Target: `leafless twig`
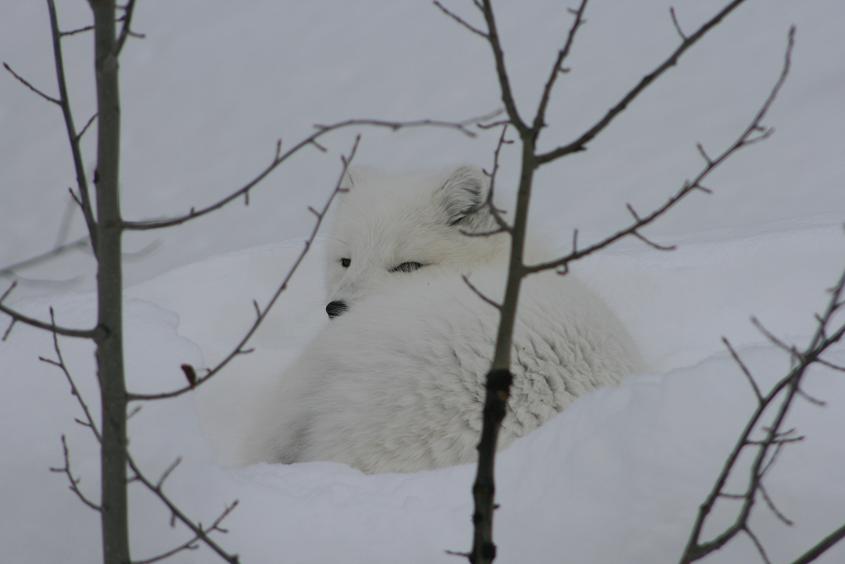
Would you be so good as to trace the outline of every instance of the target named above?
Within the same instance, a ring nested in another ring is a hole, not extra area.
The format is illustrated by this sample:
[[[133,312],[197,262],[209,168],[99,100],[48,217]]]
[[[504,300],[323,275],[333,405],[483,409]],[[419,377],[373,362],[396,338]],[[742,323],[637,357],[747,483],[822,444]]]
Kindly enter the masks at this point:
[[[80,490],[79,485],[81,479],[74,476],[71,469],[71,465],[69,455],[69,451],[65,435],[61,435],[61,440],[63,452],[63,457],[64,465],[61,467],[51,467],[49,471],[57,473],[63,473],[67,477],[69,484],[69,489],[88,507],[98,512],[102,510],[100,506],[86,497],[84,493]]]
[[[200,547],[197,543],[197,537],[195,536],[182,544],[155,556],[140,560],[133,560],[131,564],[150,564],[168,559],[181,552],[189,550],[196,550]],[[209,532],[207,529],[205,532]]]
[[[672,246],[655,243],[642,234],[642,229],[669,210],[681,199],[693,191],[709,192],[702,182],[718,165],[740,148],[754,143],[771,135],[771,130],[762,127],[760,123],[779,90],[788,70],[793,36],[791,31],[784,70],[766,102],[736,143],[729,148],[717,159],[708,161],[703,171],[695,179],[686,182],[664,205],[642,217],[629,205],[634,220],[632,225],[594,244],[579,249],[574,239],[572,252],[568,255],[551,261],[530,265],[523,262],[526,227],[534,175],[541,166],[569,154],[585,150],[588,143],[598,135],[646,89],[667,70],[676,64],[682,54],[697,42],[742,4],[745,0],[733,0],[682,41],[680,45],[650,73],[636,84],[601,118],[570,143],[544,153],[538,153],[537,143],[545,124],[545,113],[558,75],[565,71],[564,62],[571,51],[578,29],[584,22],[583,15],[588,1],[581,0],[578,9],[570,11],[575,17],[546,80],[537,110],[529,125],[521,115],[515,101],[505,62],[491,0],[474,0],[474,5],[482,12],[487,30],[483,32],[492,50],[501,96],[509,121],[517,131],[522,145],[521,165],[514,217],[508,232],[511,236],[508,276],[502,303],[493,361],[487,380],[478,460],[473,488],[474,508],[472,549],[466,554],[472,564],[488,564],[495,559],[497,545],[493,542],[494,484],[494,466],[499,429],[505,413],[513,376],[510,371],[512,339],[516,318],[516,307],[523,278],[533,273],[553,269],[563,275],[569,271],[569,263],[606,247],[624,237],[635,237],[655,248],[668,251]]]
[[[481,0],[481,4],[475,4],[482,11],[488,31],[485,35],[493,53],[497,76],[499,81],[501,97],[508,117],[521,136],[525,135],[530,129],[519,113],[513,94],[504,60],[504,53],[500,41],[496,22],[492,7],[491,0]]]
[[[577,10],[570,10],[574,17],[574,19],[568,32],[564,44],[558,52],[542,92],[541,99],[535,117],[533,125],[533,129],[539,132],[541,128],[545,126],[545,120],[546,110],[556,81],[559,75],[568,71],[564,65],[573,45],[576,34],[578,30],[586,21],[583,17],[588,1],[589,0],[581,0]]]
[[[79,142],[82,134],[89,126],[92,120],[87,123],[81,133],[77,133],[72,113],[65,75],[60,32],[54,0],[47,0],[58,89],[60,94],[57,102],[61,109],[63,116],[76,176],[80,205],[86,224],[94,253],[97,254],[97,230],[93,207],[90,199],[87,179],[83,163],[82,154]]]
[[[19,322],[40,329],[52,332],[64,336],[82,338],[97,339],[102,335],[102,331],[97,327],[90,329],[80,329],[63,327],[48,323],[39,320],[25,315],[7,306],[2,303],[12,291],[16,287],[17,283],[13,282],[0,298],[0,311],[11,318],[10,327],[14,324]],[[3,340],[8,336],[8,330],[7,332]]]
[[[682,41],[687,41],[687,36],[683,31],[678,21],[676,13],[674,7],[669,8],[670,15],[673,25],[675,29]]]
[[[50,307],[51,330],[54,349],[57,359],[51,359],[39,356],[39,360],[45,363],[59,368],[65,377],[70,387],[71,395],[75,398],[83,413],[85,419],[76,419],[77,422],[90,430],[99,443],[101,438],[92,414],[85,400],[78,389],[64,359],[59,343],[58,334],[55,330],[55,318],[54,311]],[[80,478],[75,477],[72,473],[69,452],[65,435],[61,435],[61,440],[63,452],[64,467],[51,467],[50,471],[58,473],[64,473],[69,482],[69,487],[85,505],[101,513],[102,507],[88,498],[79,488]]]
[[[131,30],[131,24],[135,6],[136,0],[127,0],[127,4],[123,7],[124,13],[119,19],[122,23],[121,29],[118,36],[115,51],[117,56],[120,54],[125,43],[128,37],[144,38],[143,34],[136,33]]]
[[[548,163],[568,154],[585,150],[588,143],[603,130],[623,111],[651,84],[670,68],[676,65],[682,55],[746,0],[734,0],[708,20],[693,33],[687,36],[677,48],[661,63],[653,70],[647,74],[612,107],[607,112],[604,116],[575,140],[550,151],[537,155],[537,161],[540,165]]]
[[[788,42],[780,75],[763,104],[747,127],[743,130],[738,139],[715,158],[706,158],[706,165],[693,180],[684,182],[683,186],[662,205],[643,217],[628,207],[634,218],[633,223],[596,243],[589,245],[558,259],[526,266],[526,271],[530,273],[563,267],[574,261],[600,250],[626,237],[634,236],[661,250],[668,250],[672,248],[654,243],[645,238],[641,233],[642,228],[652,223],[671,209],[683,199],[700,188],[702,182],[717,168],[738,151],[749,145],[749,138],[760,130],[762,122],[777,96],[789,73],[794,42],[795,28],[791,27],[788,34]]]
[[[72,36],[84,33],[95,30],[93,25],[88,25],[82,27],[70,30],[60,32],[60,37],[64,38],[65,37]]]
[[[845,523],[843,525],[824,538],[793,562],[793,564],[808,564],[814,561],[830,548],[845,538]]]
[[[135,563],[135,564],[156,562],[184,550],[189,550],[191,546],[198,542],[202,542],[221,557],[225,561],[231,564],[239,564],[239,558],[236,554],[232,554],[223,549],[210,535],[215,532],[228,532],[221,527],[221,523],[235,508],[239,504],[237,500],[226,506],[223,511],[209,527],[203,527],[201,523],[195,522],[184,513],[165,493],[162,486],[164,480],[160,479],[156,485],[144,475],[128,451],[126,457],[129,468],[133,471],[132,482],[140,483],[153,494],[167,507],[174,519],[180,522],[193,532],[193,538],[179,546],[164,553]],[[173,467],[171,466],[165,474],[169,474]]]
[[[85,400],[78,389],[66,363],[60,346],[58,337],[60,333],[56,329],[54,309],[50,307],[50,330],[56,359],[50,359],[42,356],[38,356],[40,361],[58,368],[61,370],[70,388],[71,394],[76,400],[80,407],[85,417],[84,421],[80,420],[81,424],[89,428],[99,443],[101,436],[91,412]]]
[[[277,144],[277,151],[269,164],[254,177],[240,188],[214,203],[200,208],[193,208],[186,214],[177,217],[138,221],[123,221],[123,228],[129,230],[148,230],[165,228],[182,224],[222,208],[228,204],[248,195],[250,191],[281,164],[304,148],[313,145],[325,151],[323,147],[317,143],[318,139],[331,132],[345,128],[370,126],[390,129],[394,131],[405,128],[418,127],[439,127],[457,130],[467,136],[474,137],[476,133],[468,127],[480,118],[460,122],[449,122],[433,120],[420,120],[403,122],[368,119],[352,119],[328,125],[316,125],[316,131],[283,153],[279,153],[280,144]]]
[[[498,171],[499,171],[501,150],[504,145],[513,143],[505,138],[510,123],[506,121],[500,124],[502,128],[494,153],[493,164],[492,170],[488,173],[484,171],[489,179],[489,184],[485,200],[478,209],[477,211],[485,209],[490,213],[497,225],[497,229],[491,231],[481,232],[475,232],[464,230],[460,230],[463,235],[471,237],[483,237],[490,236],[502,233],[511,233],[511,227],[507,222],[502,215],[502,210],[496,207],[494,200],[496,182]]]
[[[56,98],[52,97],[36,87],[16,72],[8,63],[4,62],[3,65],[6,70],[16,79],[34,93],[49,102],[60,105],[60,101]]]
[[[759,404],[763,404],[763,398],[760,389],[748,368],[741,359],[727,338],[722,337],[722,341],[728,349],[732,357],[742,371],[752,388]]]
[[[462,275],[462,278],[466,285],[481,299],[486,303],[499,310],[503,307],[497,302],[493,300],[487,296],[476,287],[469,279],[466,275]]]
[[[202,541],[231,564],[237,564],[239,558],[224,551],[209,535],[214,532],[226,532],[221,526],[222,521],[237,506],[237,501],[227,506],[210,527],[204,527],[188,518],[165,494],[163,490],[164,483],[182,460],[178,457],[162,474],[156,484],[146,478],[127,450],[127,461],[134,474],[131,481],[141,483],[157,496],[168,508],[176,518],[192,530],[195,536],[191,540],[168,552],[136,563],[149,563],[161,560],[182,550],[189,550],[188,546]],[[58,337],[60,333],[56,330],[54,310],[50,308],[51,330],[56,358],[38,357],[41,361],[56,367],[62,371],[70,387],[72,396],[75,398],[83,413],[83,419],[76,419],[76,421],[90,430],[98,442],[102,442],[102,435],[98,429],[91,411],[75,382],[64,359]],[[65,465],[60,468],[51,468],[51,471],[64,473],[68,478],[71,490],[88,506],[98,511],[102,511],[101,507],[86,497],[78,487],[79,479],[72,475],[66,441],[63,434],[62,439]]]
[[[480,36],[485,39],[487,38],[487,34],[469,23],[463,18],[459,16],[447,8],[437,0],[433,0],[434,5],[439,8],[442,12],[472,33]]]
[[[149,394],[131,393],[127,396],[129,400],[156,400],[176,397],[192,390],[210,379],[222,370],[236,357],[251,351],[244,348],[253,335],[265,319],[281,294],[285,291],[290,280],[307,254],[331,205],[338,194],[343,190],[342,183],[349,166],[355,155],[360,139],[360,134],[355,140],[348,157],[341,157],[342,164],[341,171],[334,188],[320,210],[313,210],[315,217],[315,222],[311,232],[305,242],[302,250],[290,268],[282,281],[264,308],[260,308],[254,299],[253,304],[256,310],[256,319],[231,352],[221,361],[204,375],[189,382],[187,386],[168,392]]]
[[[98,114],[94,113],[90,117],[86,122],[82,129],[77,133],[76,138],[78,140],[80,140],[96,119]]]
[[[764,396],[755,388],[758,404],[739,436],[733,450],[727,458],[710,492],[701,505],[680,562],[684,564],[696,561],[721,548],[742,531],[754,541],[763,559],[767,558],[762,546],[750,530],[749,519],[756,497],[759,492],[777,517],[786,523],[791,523],[775,505],[763,485],[763,478],[773,465],[781,449],[787,444],[804,438],[794,435],[794,429],[781,430],[787,414],[809,368],[816,363],[821,355],[845,336],[845,322],[831,330],[833,319],[843,306],[840,301],[845,285],[845,270],[831,292],[831,298],[823,313],[817,317],[818,324],[815,332],[806,348],[799,352],[784,343],[769,332],[764,333],[774,345],[788,352],[793,360],[793,368]],[[724,489],[728,479],[735,469],[740,455],[746,447],[758,448],[751,464],[746,490],[742,495],[742,503],[734,522],[710,540],[704,542],[701,537],[709,515],[719,498],[725,498]],[[773,419],[763,430],[765,437],[761,440],[751,440],[751,435],[757,429],[764,414],[770,410],[775,412]],[[738,355],[730,348],[732,354],[743,373],[753,382],[749,370],[739,359]]]

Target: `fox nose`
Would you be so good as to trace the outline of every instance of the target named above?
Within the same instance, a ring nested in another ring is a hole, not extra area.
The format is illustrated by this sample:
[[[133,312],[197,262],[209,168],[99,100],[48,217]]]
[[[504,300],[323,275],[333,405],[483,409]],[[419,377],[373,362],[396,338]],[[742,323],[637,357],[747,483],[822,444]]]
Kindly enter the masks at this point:
[[[330,318],[336,317],[348,309],[348,307],[345,302],[341,301],[332,301],[325,308],[327,313]]]

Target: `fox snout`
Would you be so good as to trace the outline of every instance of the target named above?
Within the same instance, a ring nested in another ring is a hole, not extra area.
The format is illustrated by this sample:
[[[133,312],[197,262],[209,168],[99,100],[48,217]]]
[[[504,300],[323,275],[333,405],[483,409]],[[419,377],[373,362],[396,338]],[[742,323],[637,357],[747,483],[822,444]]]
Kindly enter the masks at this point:
[[[348,309],[347,304],[343,301],[331,301],[325,308],[329,318],[333,318],[338,316]]]

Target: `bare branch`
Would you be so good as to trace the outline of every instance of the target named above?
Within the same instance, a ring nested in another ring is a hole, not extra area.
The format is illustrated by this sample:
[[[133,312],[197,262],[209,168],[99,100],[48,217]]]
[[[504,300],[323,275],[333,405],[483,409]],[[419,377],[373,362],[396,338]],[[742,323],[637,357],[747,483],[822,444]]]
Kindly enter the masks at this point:
[[[707,497],[700,507],[680,563],[686,564],[700,559],[722,547],[740,532],[746,532],[756,544],[760,544],[748,530],[748,522],[757,492],[761,494],[777,516],[785,522],[789,522],[772,502],[762,483],[763,478],[773,465],[784,445],[799,441],[804,437],[794,436],[795,429],[781,430],[794,398],[798,396],[802,381],[809,368],[815,363],[823,353],[845,336],[845,322],[831,332],[829,327],[836,312],[845,286],[845,270],[832,290],[830,300],[823,314],[818,317],[818,326],[807,347],[799,352],[776,339],[771,340],[775,345],[789,353],[793,361],[793,367],[761,400],[746,424]],[[702,532],[706,521],[718,498],[723,497],[724,487],[735,466],[741,452],[747,446],[758,448],[749,470],[747,494],[733,523],[709,541],[701,541]],[[765,412],[771,406],[777,411],[768,426],[763,427],[765,438],[759,441],[749,439]],[[779,403],[774,401],[781,396]],[[760,554],[765,558],[765,551]]]
[[[532,128],[539,133],[539,131],[544,125],[546,111],[551,94],[558,76],[564,71],[564,64],[571,50],[577,31],[585,22],[583,16],[588,0],[581,0],[577,10],[570,10],[574,17],[574,19],[568,32],[564,44],[559,51],[550,72],[543,90]]]
[[[750,371],[741,359],[727,338],[723,336],[722,341],[729,351],[734,360],[740,368],[742,372],[746,377],[754,392],[759,404],[763,404],[763,397],[759,388]]]
[[[167,479],[170,475],[178,466],[181,463],[182,459],[181,457],[177,457],[174,461],[163,473],[156,484],[156,489],[161,489]]]
[[[706,165],[696,177],[691,181],[684,182],[682,188],[668,199],[664,204],[645,216],[634,215],[639,218],[631,225],[596,243],[558,259],[547,262],[526,266],[526,272],[530,273],[563,267],[569,263],[609,246],[622,239],[629,236],[633,236],[643,239],[639,230],[663,215],[700,186],[702,181],[724,162],[735,153],[747,145],[746,141],[758,128],[759,124],[766,115],[779,92],[789,72],[791,64],[791,56],[794,45],[795,28],[791,27],[788,34],[788,41],[781,72],[772,89],[761,107],[755,115],[750,123],[734,143],[727,148],[717,157],[708,161]],[[742,0],[735,0],[731,5],[737,4]]]
[[[762,544],[757,537],[752,531],[748,525],[745,525],[742,529],[751,540],[758,552],[761,558],[765,564],[771,564],[771,561],[768,556]]]
[[[530,131],[527,125],[520,115],[512,91],[504,60],[504,56],[497,29],[495,18],[492,7],[491,0],[482,0],[481,7],[477,5],[482,12],[488,29],[486,36],[492,50],[503,103],[510,121],[522,137]]]
[[[237,356],[251,352],[253,350],[244,348],[253,335],[266,318],[269,312],[280,296],[287,288],[289,282],[307,254],[320,228],[326,214],[337,195],[342,191],[341,187],[349,166],[355,156],[360,140],[360,134],[355,140],[348,156],[341,159],[342,163],[341,171],[334,188],[317,214],[315,222],[311,232],[305,242],[302,250],[266,305],[263,309],[256,309],[256,319],[231,352],[221,361],[203,376],[198,378],[187,386],[168,392],[152,394],[144,394],[130,393],[126,396],[130,401],[147,400],[156,400],[176,397],[188,392],[212,378],[224,368]],[[257,302],[253,301],[253,307],[257,307]]]
[[[487,296],[476,287],[469,279],[466,275],[462,275],[462,278],[466,285],[480,298],[486,303],[497,309],[497,310],[501,310],[502,306],[497,302],[493,300]]]
[[[750,439],[745,442],[746,445],[765,446],[783,444],[795,443],[803,441],[805,437],[803,436],[799,436],[797,437],[781,437],[769,438],[758,440]]]
[[[11,321],[4,332],[1,340],[5,342],[7,340],[17,321],[18,320],[12,319]]]
[[[12,284],[4,291],[2,295],[0,295],[0,304],[8,297],[15,288],[17,286],[17,282],[12,282]]]
[[[56,329],[54,311],[50,308],[53,344],[56,355],[56,360],[39,357],[41,361],[59,368],[64,375],[71,389],[71,395],[76,399],[86,419],[82,420],[75,417],[75,421],[91,430],[98,442],[101,442],[101,436],[98,430],[91,412],[74,381],[65,362],[60,346]],[[69,487],[84,504],[98,512],[102,512],[102,506],[88,499],[79,488],[80,478],[73,477],[66,438],[63,434],[61,438],[63,451],[64,467],[50,468],[51,472],[64,473],[69,481]]]
[[[696,148],[699,152],[702,157],[708,165],[711,165],[713,161],[709,156],[701,143],[699,142],[700,143],[696,143]]]
[[[141,483],[167,507],[171,513],[173,520],[177,520],[191,530],[194,536],[191,540],[167,552],[157,556],[136,562],[135,564],[156,562],[183,550],[187,550],[188,545],[192,545],[198,542],[202,542],[221,557],[225,561],[231,564],[239,564],[238,555],[227,552],[209,535],[214,532],[227,532],[220,525],[225,518],[233,511],[238,504],[237,500],[225,507],[223,511],[217,518],[210,527],[206,528],[190,519],[164,492],[160,480],[159,484],[153,484],[140,470],[130,453],[127,450],[126,455],[127,462],[134,475],[131,481]]]
[[[487,39],[488,35],[479,29],[471,25],[467,21],[448,9],[437,0],[433,0],[434,5],[440,9],[446,15],[471,32],[480,36],[485,39]]]
[[[752,324],[773,344],[793,356],[793,360],[800,360],[798,352],[794,346],[787,345],[787,344],[777,337],[762,324],[757,318],[752,316],[751,319]]]
[[[537,156],[537,164],[542,165],[569,154],[585,150],[588,143],[600,133],[650,85],[670,68],[676,65],[682,55],[746,0],[733,0],[683,41],[676,50],[653,70],[647,74],[612,107],[607,112],[602,118],[572,142]]]
[[[490,129],[503,126],[503,125],[510,124],[510,122],[507,118],[490,122],[480,122],[476,123],[476,127],[483,130]],[[496,115],[501,114],[505,110],[499,110]]]
[[[844,524],[819,542],[793,562],[793,564],[808,564],[812,562],[845,537],[845,524]]]
[[[63,452],[64,467],[51,467],[49,471],[57,473],[63,473],[67,477],[69,484],[69,488],[85,505],[98,512],[102,511],[101,506],[87,498],[84,493],[80,490],[79,485],[81,479],[76,477],[72,474],[68,448],[65,435],[61,435],[61,440]]]
[[[6,70],[15,78],[30,90],[42,98],[52,103],[59,105],[62,103],[57,99],[48,95],[33,85],[12,69],[12,68],[8,63],[4,62],[3,65]]]
[[[136,0],[128,0],[124,8],[124,15],[118,20],[122,22],[122,26],[118,36],[115,51],[116,56],[119,56],[125,43],[127,38],[130,36],[138,38],[144,38],[143,34],[135,33],[131,31],[131,22],[134,11]]]
[[[80,28],[72,29],[74,30],[62,31],[60,33],[60,37],[64,38],[65,37],[71,36],[88,32],[94,30],[94,25],[87,25],[89,26],[84,26]]]
[[[58,333],[56,330],[55,319],[53,308],[50,308],[51,329],[53,345],[56,356],[56,360],[48,359],[44,357],[39,357],[39,360],[48,364],[58,367],[62,372],[70,387],[71,395],[75,398],[81,409],[85,418],[82,423],[91,430],[98,442],[101,442],[101,436],[98,430],[93,416],[85,400],[81,394],[66,364],[59,344]]]
[[[77,141],[81,139],[92,124],[97,118],[97,113],[94,113],[87,121],[81,130],[77,133],[76,138]]]
[[[242,197],[249,192],[280,165],[305,147],[312,145],[317,146],[320,150],[325,151],[325,147],[317,143],[317,139],[331,132],[344,128],[370,126],[390,129],[394,131],[405,128],[426,127],[437,127],[453,129],[473,138],[476,134],[468,127],[474,122],[470,120],[462,122],[448,122],[433,120],[421,120],[402,122],[367,119],[353,119],[329,125],[315,125],[317,130],[282,154],[276,154],[269,164],[254,177],[240,188],[214,203],[198,209],[193,208],[185,215],[170,218],[136,221],[124,221],[122,225],[125,230],[146,230],[166,228],[182,224],[222,208],[233,201]],[[277,142],[277,149],[281,146]]]
[[[661,251],[670,251],[676,249],[676,245],[662,245],[652,241],[641,234],[638,230],[634,230],[631,234],[632,235],[641,241],[654,248]],[[631,205],[630,203],[626,203],[626,207],[636,222],[642,222],[642,220]]]
[[[769,495],[765,486],[761,483],[759,486],[759,490],[763,497],[766,503],[770,509],[776,516],[783,523],[788,526],[793,526],[794,522],[785,516],[777,507],[774,502]]]
[[[70,102],[65,76],[61,42],[61,37],[54,0],[47,0],[48,9],[50,20],[54,59],[59,95],[58,103],[61,108],[63,116],[75,171],[80,200],[80,205],[86,224],[93,251],[97,256],[97,230],[95,217],[89,194],[87,179],[84,168],[81,150],[79,143],[82,133],[77,134],[71,109]],[[82,131],[86,130],[90,124],[90,119]]]
[[[834,370],[842,372],[845,372],[845,366],[843,366],[829,362],[829,361],[819,358],[815,361],[821,365]]]
[[[773,445],[774,449],[768,461],[764,463],[754,476],[755,478],[762,479],[774,465],[778,458],[786,443],[778,443]],[[749,495],[753,494],[752,490]],[[757,483],[760,484],[759,480]],[[752,482],[752,486],[754,485]]]
[[[180,545],[158,555],[141,560],[133,560],[131,564],[153,564],[153,563],[168,559],[173,556],[183,551],[190,550],[195,550],[199,548],[197,541],[197,537],[193,537],[181,545]]]
[[[63,336],[81,338],[97,339],[101,336],[102,332],[99,328],[87,329],[66,328],[38,320],[22,314],[15,310],[4,305],[2,302],[11,292],[16,285],[14,281],[11,286],[4,292],[3,299],[0,299],[0,312],[10,316],[13,322],[19,322],[36,328],[53,332]]]
[[[669,9],[672,22],[674,27],[682,41],[686,41],[688,38],[684,33],[678,21],[675,11],[674,7],[670,7]]]
[[[808,394],[802,389],[798,388],[795,393],[810,403],[818,407],[825,407],[827,404],[827,402],[814,397]]]
[[[676,250],[677,246],[675,245],[663,245],[655,242],[647,238],[638,231],[635,230],[631,232],[632,237],[633,236],[644,243],[653,248],[660,251],[671,251]]]
[[[483,171],[485,175],[489,177],[489,186],[485,200],[479,207],[477,211],[487,208],[497,225],[497,229],[484,232],[475,232],[460,230],[463,235],[471,237],[485,237],[503,233],[512,233],[512,228],[502,216],[503,212],[496,207],[494,201],[495,185],[500,163],[500,155],[503,145],[513,143],[504,137],[511,122],[501,122],[502,129],[494,152],[493,167],[491,172]]]

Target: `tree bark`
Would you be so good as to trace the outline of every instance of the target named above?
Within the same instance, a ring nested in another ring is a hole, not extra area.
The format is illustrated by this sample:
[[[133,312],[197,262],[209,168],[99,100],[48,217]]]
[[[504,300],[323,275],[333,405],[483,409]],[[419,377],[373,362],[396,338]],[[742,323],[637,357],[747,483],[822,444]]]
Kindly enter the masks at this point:
[[[496,546],[493,540],[493,520],[495,507],[495,458],[499,431],[506,412],[513,376],[510,370],[512,341],[521,283],[525,275],[523,257],[533,176],[536,169],[535,153],[536,131],[528,130],[522,134],[522,161],[515,216],[511,232],[511,245],[507,283],[500,311],[500,319],[492,368],[487,375],[482,433],[478,448],[479,455],[476,476],[473,488],[474,507],[473,520],[474,526],[473,547],[468,556],[471,564],[489,564],[496,558]]]
[[[101,480],[102,527],[104,560],[105,564],[125,564],[130,561],[128,532],[127,473],[126,390],[124,372],[122,322],[122,275],[121,252],[122,223],[120,213],[119,188],[120,113],[114,0],[89,0],[94,15],[95,37],[95,63],[98,118],[97,167],[94,176],[97,212],[97,258],[98,322],[102,336],[95,342],[102,411]]]

